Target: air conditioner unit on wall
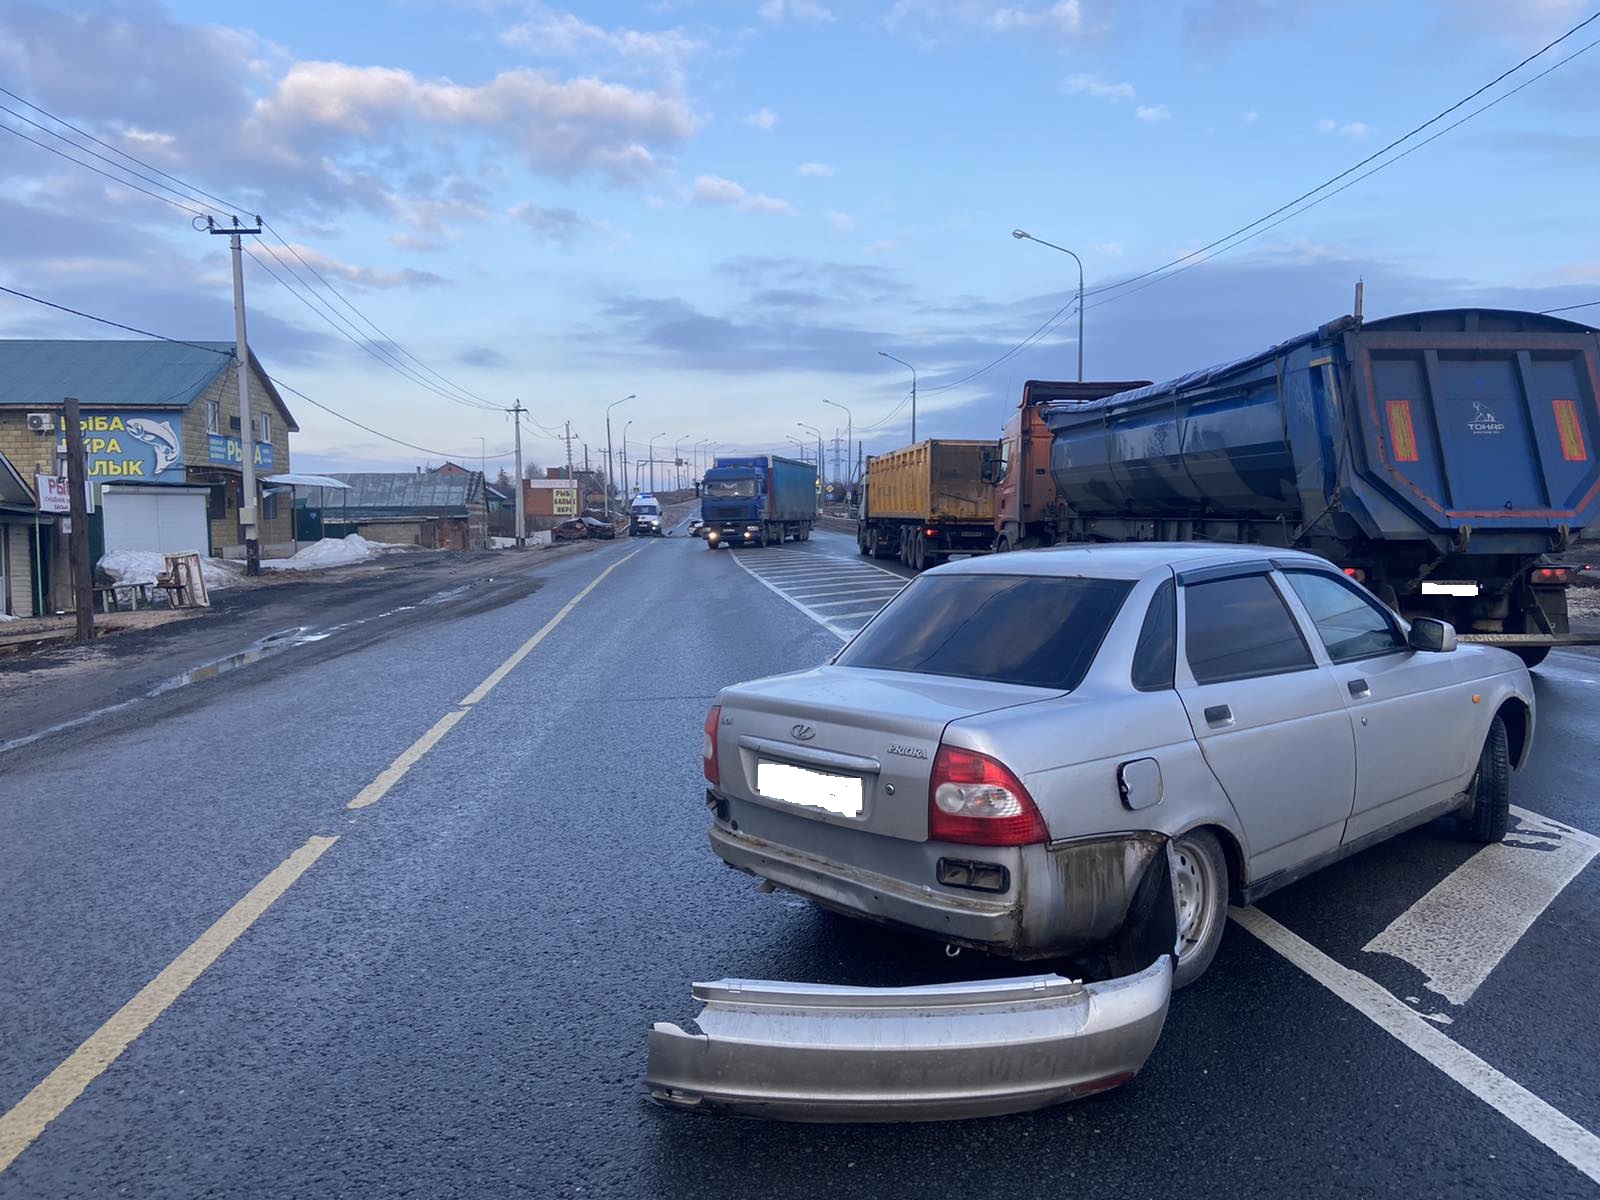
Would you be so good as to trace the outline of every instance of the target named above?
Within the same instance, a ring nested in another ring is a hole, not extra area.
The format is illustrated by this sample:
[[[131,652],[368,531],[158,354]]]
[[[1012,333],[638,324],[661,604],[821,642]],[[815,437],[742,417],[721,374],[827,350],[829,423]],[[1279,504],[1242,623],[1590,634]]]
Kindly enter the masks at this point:
[[[27,413],[26,421],[28,429],[33,432],[42,433],[47,433],[55,430],[55,419],[54,414],[46,412]]]

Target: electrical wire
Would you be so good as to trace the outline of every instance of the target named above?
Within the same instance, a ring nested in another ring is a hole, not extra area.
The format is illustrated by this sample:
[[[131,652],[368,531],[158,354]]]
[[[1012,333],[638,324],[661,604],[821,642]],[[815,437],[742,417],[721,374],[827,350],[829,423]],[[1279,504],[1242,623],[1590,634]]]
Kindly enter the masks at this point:
[[[0,123],[0,129],[13,135],[65,160],[85,168],[100,176],[189,213],[193,216],[204,217],[206,213],[163,195],[156,193],[74,157],[58,149],[38,140],[7,124]]]
[[[186,341],[129,325],[69,307],[17,289],[0,285],[0,292],[99,324],[120,329],[164,342],[201,349],[230,358],[234,357],[233,351]],[[316,400],[274,376],[267,376],[275,386],[294,395],[317,408],[382,439],[424,453],[448,459],[471,458],[468,452],[456,454],[414,444],[395,437],[356,420]],[[514,449],[483,457],[502,458],[515,454]]]
[[[1600,306],[1600,300],[1591,301],[1558,307],[1547,310],[1541,310],[1540,315],[1549,315],[1586,308]]]

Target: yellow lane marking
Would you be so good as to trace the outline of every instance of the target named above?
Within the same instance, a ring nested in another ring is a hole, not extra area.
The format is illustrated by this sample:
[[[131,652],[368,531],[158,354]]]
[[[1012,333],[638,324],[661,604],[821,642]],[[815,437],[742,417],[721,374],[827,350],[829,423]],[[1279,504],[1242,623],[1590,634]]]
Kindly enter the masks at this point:
[[[313,836],[256,885],[0,1119],[0,1173],[4,1172],[50,1123],[70,1106],[177,998],[339,839],[332,836]]]
[[[481,701],[536,647],[569,615],[571,611],[611,573],[645,548],[641,547],[630,552],[601,572],[478,686],[458,703],[464,706],[471,706]]]
[[[458,722],[468,713],[469,709],[457,708],[447,713],[407,748],[354,798],[347,805],[347,809],[359,809],[377,802]]]
[[[339,839],[334,836],[314,836],[268,874],[0,1119],[0,1175],[61,1115],[181,994]],[[376,802],[470,711],[469,707],[485,698],[604,578],[645,547],[639,547],[606,568],[452,710],[415,741],[346,806],[354,810]]]

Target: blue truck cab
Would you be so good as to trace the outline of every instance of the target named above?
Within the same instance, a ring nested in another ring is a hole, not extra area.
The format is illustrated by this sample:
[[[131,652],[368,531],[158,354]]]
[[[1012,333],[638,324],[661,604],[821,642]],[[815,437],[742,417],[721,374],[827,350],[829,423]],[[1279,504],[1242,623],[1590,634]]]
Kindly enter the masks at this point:
[[[714,550],[721,546],[782,544],[785,540],[808,541],[817,513],[817,477],[815,468],[810,464],[773,455],[718,456],[702,480],[701,514],[708,548]]]

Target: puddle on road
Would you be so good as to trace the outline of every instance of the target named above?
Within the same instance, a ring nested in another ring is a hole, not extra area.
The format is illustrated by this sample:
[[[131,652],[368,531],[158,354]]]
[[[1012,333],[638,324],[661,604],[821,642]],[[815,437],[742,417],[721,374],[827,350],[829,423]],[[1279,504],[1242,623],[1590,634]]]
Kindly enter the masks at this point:
[[[301,646],[322,641],[337,633],[426,606],[448,603],[468,591],[471,584],[436,592],[415,604],[407,604],[369,616],[319,629],[303,626],[278,631],[262,637],[246,649],[180,672],[161,681],[140,695],[93,711],[24,736],[0,742],[0,755],[30,745],[56,733],[63,732],[191,685],[213,679],[237,669]]]

